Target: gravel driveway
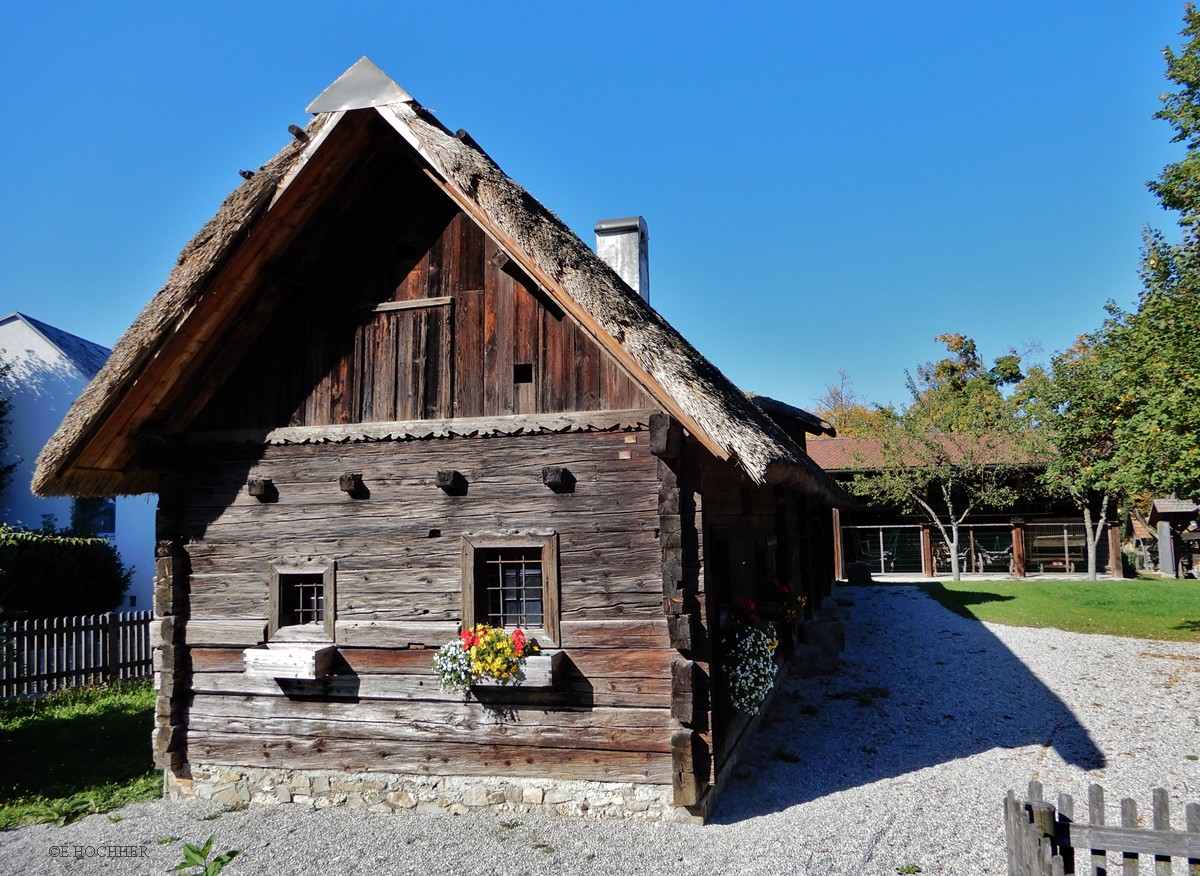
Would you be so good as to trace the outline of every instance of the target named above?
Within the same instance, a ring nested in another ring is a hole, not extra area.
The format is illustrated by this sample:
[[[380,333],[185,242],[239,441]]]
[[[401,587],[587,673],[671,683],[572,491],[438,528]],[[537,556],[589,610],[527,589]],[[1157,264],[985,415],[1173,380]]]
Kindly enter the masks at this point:
[[[229,813],[210,803],[147,802],[60,828],[42,825],[0,833],[0,873],[161,873],[180,861],[182,840],[200,841],[215,833],[215,850],[242,849],[224,874],[314,874],[643,874],[894,874],[908,864],[924,873],[1004,874],[1001,802],[1006,792],[1038,777],[1051,797],[1061,792],[1085,802],[1088,783],[1099,782],[1109,793],[1111,820],[1117,796],[1134,796],[1147,811],[1152,786],[1167,787],[1179,828],[1184,801],[1200,799],[1200,645],[1149,641],[982,624],[956,617],[912,587],[892,585],[839,590],[849,624],[844,666],[835,677],[787,680],[756,742],[707,826],[512,816],[374,816],[342,809],[314,811],[289,804]],[[115,854],[121,849],[137,857],[104,859],[87,854]]]

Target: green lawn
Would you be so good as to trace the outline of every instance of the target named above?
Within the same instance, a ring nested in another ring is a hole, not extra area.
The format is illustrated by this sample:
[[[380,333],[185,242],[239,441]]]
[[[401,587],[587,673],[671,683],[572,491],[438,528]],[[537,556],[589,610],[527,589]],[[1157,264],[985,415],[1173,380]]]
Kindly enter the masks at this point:
[[[156,694],[148,681],[99,689],[76,689],[38,699],[0,702],[0,829],[41,821],[68,821],[95,812],[104,812],[136,800],[151,799],[161,795],[161,774],[153,769],[150,740]]]
[[[1099,633],[1139,638],[1200,642],[1200,580],[1140,579],[1093,581],[949,581],[917,585],[941,604],[964,617],[1014,626],[1053,627],[1074,632]]]

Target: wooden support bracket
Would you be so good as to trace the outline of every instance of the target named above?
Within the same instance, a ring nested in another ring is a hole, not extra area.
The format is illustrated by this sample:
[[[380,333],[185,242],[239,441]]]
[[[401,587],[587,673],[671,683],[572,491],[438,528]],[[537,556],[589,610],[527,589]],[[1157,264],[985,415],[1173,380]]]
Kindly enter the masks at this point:
[[[542,479],[544,484],[556,493],[573,493],[575,488],[576,478],[566,467],[553,466],[545,466],[542,471]]]
[[[448,495],[464,495],[467,493],[468,483],[466,479],[458,470],[439,470],[436,475],[435,483],[438,488],[442,490]]]
[[[339,476],[339,486],[340,490],[348,494],[351,498],[358,499],[366,499],[370,497],[370,492],[364,482],[361,472],[345,472]]]
[[[279,494],[272,480],[268,478],[252,477],[247,480],[248,493],[262,503],[270,503],[278,500]]]

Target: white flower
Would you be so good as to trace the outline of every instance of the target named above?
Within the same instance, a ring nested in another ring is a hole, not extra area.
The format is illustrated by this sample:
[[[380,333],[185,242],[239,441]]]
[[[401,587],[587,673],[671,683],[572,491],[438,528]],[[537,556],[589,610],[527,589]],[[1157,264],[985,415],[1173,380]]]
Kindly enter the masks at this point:
[[[735,632],[725,640],[727,679],[731,702],[737,708],[750,714],[757,714],[773,684],[776,672],[770,635],[756,627],[744,627]]]
[[[434,668],[443,691],[450,692],[465,692],[474,680],[470,659],[460,640],[456,639],[439,648],[434,658]]]

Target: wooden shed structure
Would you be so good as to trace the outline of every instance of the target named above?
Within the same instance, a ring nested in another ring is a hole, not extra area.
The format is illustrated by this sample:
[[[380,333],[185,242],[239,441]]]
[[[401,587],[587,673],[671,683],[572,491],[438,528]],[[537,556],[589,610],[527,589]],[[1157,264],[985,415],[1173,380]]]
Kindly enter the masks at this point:
[[[383,809],[494,806],[669,817],[706,812],[750,724],[722,692],[721,623],[736,596],[758,598],[774,577],[798,581],[815,607],[833,582],[829,507],[845,496],[804,453],[804,412],[765,409],[738,390],[556,217],[508,177],[464,131],[453,133],[364,58],[309,106],[316,118],[231,195],[183,251],[165,285],[130,328],[41,454],[33,488],[42,495],[158,493],[156,753],[170,793],[233,800],[315,800]],[[560,658],[550,685],[479,690],[469,701],[440,691],[430,663],[433,650],[485,615],[486,566],[509,561],[533,570],[521,580],[539,606],[533,633]],[[303,638],[313,660],[270,678],[250,670],[247,651]]]

